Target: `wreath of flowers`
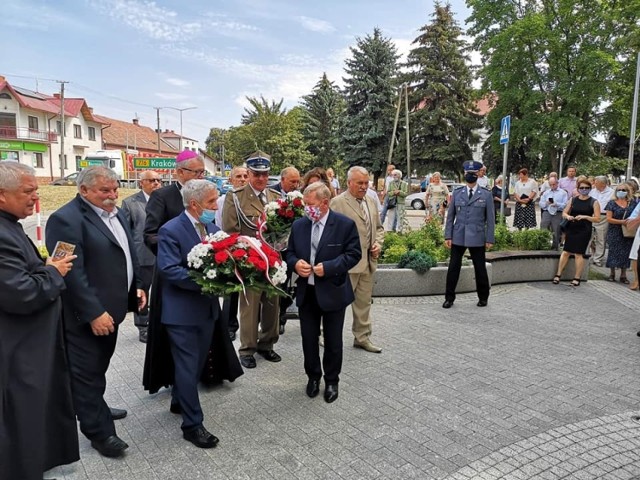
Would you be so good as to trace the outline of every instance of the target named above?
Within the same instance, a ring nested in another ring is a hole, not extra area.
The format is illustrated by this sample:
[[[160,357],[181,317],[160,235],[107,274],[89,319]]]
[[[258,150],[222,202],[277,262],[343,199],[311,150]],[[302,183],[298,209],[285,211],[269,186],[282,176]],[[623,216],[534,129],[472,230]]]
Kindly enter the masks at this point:
[[[221,296],[227,296],[236,292],[245,292],[250,289],[266,292],[270,296],[284,296],[288,295],[278,286],[286,282],[287,266],[282,260],[279,253],[264,242],[258,239],[238,234],[229,234],[219,231],[214,234],[210,234],[200,243],[194,246],[187,257],[190,274],[196,283],[202,287],[202,293]]]
[[[285,197],[265,204],[265,209],[258,223],[258,236],[262,241],[267,243],[273,248],[280,251],[286,248],[292,225],[295,220],[304,216],[304,205],[302,192],[294,191],[286,194]]]

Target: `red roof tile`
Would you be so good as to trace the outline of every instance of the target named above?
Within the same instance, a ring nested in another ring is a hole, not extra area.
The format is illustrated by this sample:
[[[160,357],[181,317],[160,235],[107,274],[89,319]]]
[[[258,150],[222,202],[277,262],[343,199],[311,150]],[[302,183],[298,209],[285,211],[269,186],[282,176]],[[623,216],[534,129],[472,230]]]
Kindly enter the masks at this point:
[[[135,149],[141,152],[154,153],[158,152],[157,134],[154,129],[137,124],[118,120],[106,117],[100,115],[96,115],[100,122],[107,125],[102,130],[103,146],[107,149]],[[161,153],[175,155],[180,153],[161,138],[160,143]]]

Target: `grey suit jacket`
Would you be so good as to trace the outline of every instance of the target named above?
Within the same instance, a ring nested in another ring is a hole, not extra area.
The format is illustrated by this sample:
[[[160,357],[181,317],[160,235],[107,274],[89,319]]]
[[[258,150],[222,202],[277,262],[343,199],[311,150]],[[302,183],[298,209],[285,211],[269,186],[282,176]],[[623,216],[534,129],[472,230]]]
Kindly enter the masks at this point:
[[[145,197],[142,190],[122,201],[122,208],[133,235],[135,248],[140,266],[151,266],[155,265],[155,256],[148,247],[144,244],[144,230],[146,218],[146,208],[147,202]]]
[[[481,247],[488,243],[495,243],[494,231],[495,227],[495,216],[492,196],[489,191],[476,185],[471,199],[469,200],[466,187],[460,187],[453,191],[447,214],[445,229],[445,239],[450,239],[454,245],[469,247]]]

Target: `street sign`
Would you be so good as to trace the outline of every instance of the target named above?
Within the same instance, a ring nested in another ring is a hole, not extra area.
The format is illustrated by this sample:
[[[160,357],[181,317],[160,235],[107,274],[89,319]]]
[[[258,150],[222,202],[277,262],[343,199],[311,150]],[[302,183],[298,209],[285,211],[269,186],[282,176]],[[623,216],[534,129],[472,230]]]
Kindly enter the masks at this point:
[[[133,162],[133,169],[172,169],[176,167],[176,159],[173,157],[168,158],[158,157],[134,157]]]
[[[510,115],[506,115],[508,116],[503,117],[501,121],[500,136],[500,144],[506,144],[509,142],[510,132],[510,122],[511,120]]]
[[[224,166],[224,170],[226,171],[230,171],[232,170],[232,166],[229,164],[225,164]]]
[[[84,159],[86,160],[79,160],[78,163],[78,168],[85,168],[93,166],[105,166],[105,160],[90,160]]]

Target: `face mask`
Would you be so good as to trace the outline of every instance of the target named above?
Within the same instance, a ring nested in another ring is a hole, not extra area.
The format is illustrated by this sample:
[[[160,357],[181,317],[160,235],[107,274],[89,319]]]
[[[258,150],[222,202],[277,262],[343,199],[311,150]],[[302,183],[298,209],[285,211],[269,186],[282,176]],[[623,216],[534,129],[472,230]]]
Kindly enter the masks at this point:
[[[216,214],[215,210],[205,209],[201,206],[198,204],[203,211],[202,212],[199,216],[198,218],[201,223],[206,224],[213,223]]]
[[[476,173],[467,172],[464,176],[466,182],[472,184],[470,183],[474,183],[477,181],[478,177]]]
[[[616,194],[617,198],[622,199],[626,197],[628,192],[620,190],[622,191],[617,191]]]
[[[590,189],[588,188],[582,188],[578,189],[578,192],[583,195],[588,195],[590,193]]]
[[[306,217],[310,219],[312,222],[316,222],[321,218],[321,214],[320,207],[316,206],[312,206],[306,205],[304,208],[304,210]]]

